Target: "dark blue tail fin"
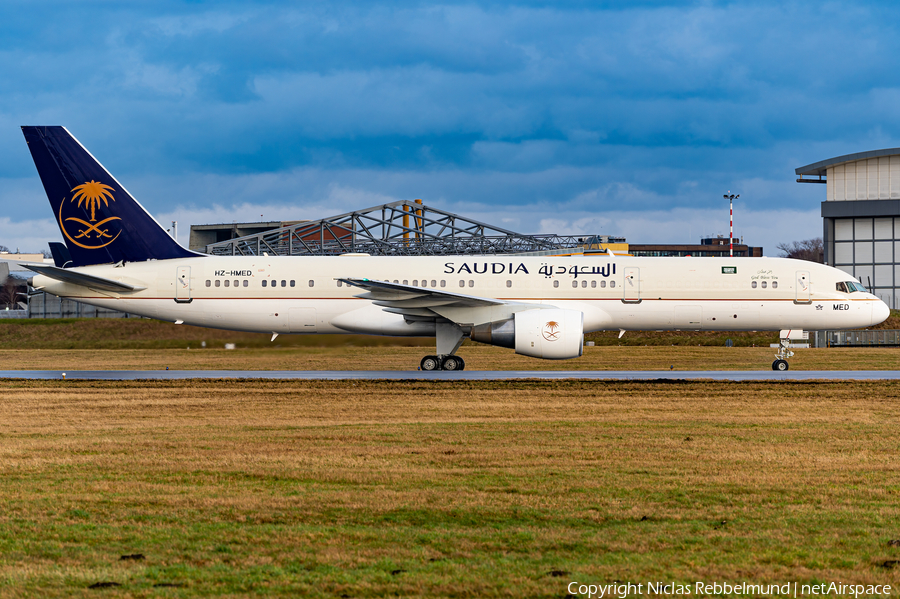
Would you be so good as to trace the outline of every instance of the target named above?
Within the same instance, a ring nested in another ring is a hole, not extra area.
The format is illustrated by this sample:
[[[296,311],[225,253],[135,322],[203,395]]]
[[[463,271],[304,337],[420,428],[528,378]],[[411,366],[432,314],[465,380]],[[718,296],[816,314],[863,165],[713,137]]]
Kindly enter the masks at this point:
[[[72,267],[123,261],[132,262],[201,256],[180,246],[115,179],[63,126],[23,126],[23,132],[72,260]]]

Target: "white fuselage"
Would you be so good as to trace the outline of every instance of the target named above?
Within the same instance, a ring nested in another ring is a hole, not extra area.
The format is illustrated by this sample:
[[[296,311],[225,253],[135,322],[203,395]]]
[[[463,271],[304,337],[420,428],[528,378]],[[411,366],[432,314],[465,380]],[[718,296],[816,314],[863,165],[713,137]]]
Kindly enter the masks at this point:
[[[388,281],[479,297],[578,310],[584,313],[584,331],[613,330],[753,330],[862,328],[883,321],[890,312],[885,304],[868,292],[839,292],[837,284],[854,278],[835,268],[809,262],[777,258],[652,258],[616,256],[528,257],[500,256],[379,257],[350,255],[335,257],[203,257],[84,267],[72,269],[146,289],[125,293],[99,291],[37,275],[33,285],[55,295],[152,318],[214,328],[271,333],[359,333],[389,335],[434,335],[434,322],[408,319],[355,296],[362,290],[340,283],[337,278],[359,278]],[[490,309],[473,310],[455,320],[458,324],[479,324],[494,319]]]

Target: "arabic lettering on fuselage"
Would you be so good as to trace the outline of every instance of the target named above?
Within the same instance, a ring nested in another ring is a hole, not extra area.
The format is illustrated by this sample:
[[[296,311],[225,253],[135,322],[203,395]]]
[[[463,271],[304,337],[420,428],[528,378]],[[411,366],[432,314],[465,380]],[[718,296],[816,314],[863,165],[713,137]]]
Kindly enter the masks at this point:
[[[522,273],[531,275],[524,263],[484,262],[465,262],[461,263],[447,262],[444,266],[444,274],[489,274],[493,275],[508,274],[514,275]],[[543,263],[538,272],[546,277],[569,275],[574,277],[592,275],[606,277],[616,274],[615,263],[608,263],[604,266],[555,265]]]
[[[576,278],[580,275],[596,275],[604,277],[608,277],[615,274],[615,264],[608,263],[604,266],[579,266],[575,265],[569,266],[555,266],[551,264],[544,263],[538,272],[548,278],[557,275],[564,275],[568,274]]]

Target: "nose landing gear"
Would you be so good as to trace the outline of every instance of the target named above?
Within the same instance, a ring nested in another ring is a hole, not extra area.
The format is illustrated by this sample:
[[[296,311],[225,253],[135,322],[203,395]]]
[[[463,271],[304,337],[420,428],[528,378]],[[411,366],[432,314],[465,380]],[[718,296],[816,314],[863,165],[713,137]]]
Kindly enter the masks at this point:
[[[791,349],[792,341],[808,340],[810,334],[801,330],[781,330],[779,347],[776,353],[776,359],[772,364],[773,371],[787,371],[789,367],[787,359],[793,356],[794,352]]]

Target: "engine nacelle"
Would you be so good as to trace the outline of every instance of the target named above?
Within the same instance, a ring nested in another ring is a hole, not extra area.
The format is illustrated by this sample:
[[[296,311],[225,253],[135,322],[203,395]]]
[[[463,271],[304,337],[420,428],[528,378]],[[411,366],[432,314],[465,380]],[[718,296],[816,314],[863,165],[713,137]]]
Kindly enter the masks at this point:
[[[516,353],[544,359],[569,359],[579,357],[583,354],[583,313],[575,310],[557,309],[533,309],[515,313],[511,319],[478,325],[471,329],[470,338],[478,342],[515,349]]]

